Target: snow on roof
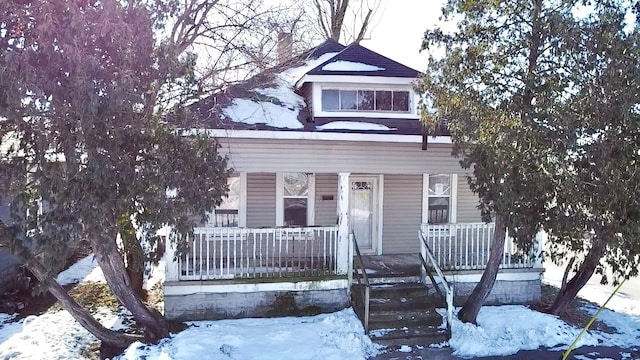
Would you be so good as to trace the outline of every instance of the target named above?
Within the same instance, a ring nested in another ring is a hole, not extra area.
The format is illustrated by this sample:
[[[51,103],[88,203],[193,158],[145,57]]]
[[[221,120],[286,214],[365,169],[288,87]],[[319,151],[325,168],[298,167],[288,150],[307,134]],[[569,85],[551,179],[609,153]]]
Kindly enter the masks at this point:
[[[328,61],[321,63],[316,67],[308,71],[306,75],[333,75],[334,72],[338,72],[342,75],[374,76],[379,77],[398,77],[414,79],[421,76],[419,72],[362,46],[356,43],[352,43]],[[335,70],[329,70],[333,66],[341,66],[339,62],[352,63],[358,64],[362,63],[367,64],[372,64],[380,69],[367,71],[358,69],[351,69],[343,67]],[[331,63],[338,63],[338,65],[330,65]],[[329,65],[329,69],[324,67]]]
[[[338,53],[327,53],[316,59],[306,61],[303,65],[290,68],[277,75],[273,87],[255,89],[256,97],[252,99],[246,99],[238,98],[233,100],[230,105],[223,109],[223,114],[233,121],[252,125],[257,124],[265,124],[272,127],[284,129],[301,129],[305,126],[298,120],[299,111],[304,107],[304,99],[293,91],[295,84],[306,72],[333,57]]]
[[[381,124],[369,123],[365,122],[345,121],[336,121],[330,122],[316,127],[317,130],[346,130],[383,131],[387,131],[398,130],[394,128],[390,128],[386,126]]]
[[[301,79],[305,74],[319,65],[329,60],[334,57],[339,53],[335,52],[330,52],[322,55],[316,59],[312,59],[307,61],[302,65],[297,67],[293,67],[287,70],[280,74],[280,78],[281,78],[287,82],[293,87],[297,81]]]
[[[327,64],[322,67],[322,70],[327,71],[361,71],[365,72],[370,71],[384,71],[385,68],[367,64],[355,62],[338,60],[339,61],[332,62]]]
[[[299,112],[299,108],[291,108],[268,102],[262,102],[245,99],[234,99],[231,106],[224,108],[223,113],[233,121],[248,124],[264,124],[278,128],[299,129],[303,128],[303,124],[297,119]]]

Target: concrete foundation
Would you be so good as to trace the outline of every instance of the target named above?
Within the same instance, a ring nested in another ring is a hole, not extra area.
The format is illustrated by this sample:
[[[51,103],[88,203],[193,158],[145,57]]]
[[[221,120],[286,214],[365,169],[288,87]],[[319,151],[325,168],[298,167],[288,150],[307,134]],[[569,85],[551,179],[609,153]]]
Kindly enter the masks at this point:
[[[544,270],[536,268],[534,269],[501,269],[498,273],[497,278],[492,289],[483,305],[526,304],[539,301],[541,297],[541,275]],[[471,270],[469,271],[447,272],[445,276],[452,287],[454,291],[454,306],[462,306],[480,280],[482,275],[482,271]],[[425,282],[429,288],[433,288],[428,278]],[[443,285],[439,283],[440,290],[444,292]]]
[[[540,300],[541,292],[541,280],[497,280],[493,288],[484,303],[486,305],[521,304],[533,303]],[[462,306],[464,302],[471,293],[476,285],[476,283],[466,282],[453,282],[454,294],[454,302],[455,306]]]
[[[179,321],[228,319],[254,317],[264,317],[281,315],[282,300],[277,303],[278,299],[292,298],[296,308],[303,314],[307,312],[313,313],[338,311],[347,307],[349,301],[346,289],[333,289],[331,290],[281,291],[202,293],[179,295],[165,295],[165,316],[170,319]]]

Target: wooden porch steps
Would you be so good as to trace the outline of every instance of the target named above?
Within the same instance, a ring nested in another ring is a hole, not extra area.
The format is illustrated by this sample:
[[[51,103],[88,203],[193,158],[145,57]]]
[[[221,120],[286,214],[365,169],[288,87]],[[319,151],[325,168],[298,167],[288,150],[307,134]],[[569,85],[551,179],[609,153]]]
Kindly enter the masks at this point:
[[[427,346],[431,344],[441,343],[447,340],[447,330],[441,327],[443,320],[442,316],[436,312],[435,307],[445,307],[441,299],[435,295],[429,293],[428,288],[418,281],[406,281],[407,276],[396,276],[400,281],[396,282],[372,283],[370,290],[369,336],[376,343],[390,347],[405,345],[416,345]],[[364,319],[363,302],[359,285],[354,285],[352,292],[355,301],[354,308],[360,317]],[[374,281],[376,274],[370,274],[370,281]]]

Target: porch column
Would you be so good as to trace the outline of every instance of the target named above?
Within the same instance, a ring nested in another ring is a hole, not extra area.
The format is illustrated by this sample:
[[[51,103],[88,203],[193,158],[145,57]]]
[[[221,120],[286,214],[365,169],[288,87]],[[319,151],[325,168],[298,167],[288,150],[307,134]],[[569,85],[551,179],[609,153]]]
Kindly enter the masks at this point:
[[[176,259],[175,260],[176,248],[175,240],[173,237],[173,233],[169,226],[165,226],[159,233],[158,235],[163,236],[165,240],[165,252],[163,257],[165,262],[165,281],[179,281],[179,274],[178,263]]]
[[[536,234],[531,252],[533,257],[533,268],[543,268],[543,252],[546,240],[547,240],[547,235],[545,231],[541,230]]]
[[[350,173],[338,173],[338,197],[337,201],[338,223],[338,242],[336,251],[337,271],[340,274],[350,274],[352,263],[350,237],[348,223],[349,225],[349,179]]]
[[[428,184],[429,174],[423,172],[422,177],[422,205],[421,220],[422,224],[427,224],[428,222]]]

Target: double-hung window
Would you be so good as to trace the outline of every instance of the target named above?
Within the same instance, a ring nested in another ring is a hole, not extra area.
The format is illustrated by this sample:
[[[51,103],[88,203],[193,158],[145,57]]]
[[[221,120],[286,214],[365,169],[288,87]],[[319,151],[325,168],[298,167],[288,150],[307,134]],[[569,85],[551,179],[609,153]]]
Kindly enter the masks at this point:
[[[451,210],[452,206],[451,199],[452,190],[451,179],[451,175],[441,174],[436,175],[429,175],[428,178],[427,206],[428,210],[428,224],[445,224],[451,222]]]
[[[239,175],[229,176],[227,181],[229,189],[227,196],[222,198],[222,202],[209,217],[209,224],[216,227],[235,227],[239,226],[239,217],[241,194],[241,178]]]
[[[277,173],[276,184],[276,197],[277,201],[276,208],[276,226],[309,226],[314,225],[314,214],[315,178],[313,174],[309,173]]]
[[[309,199],[310,190],[309,187],[309,175],[302,173],[283,173],[283,200],[284,226],[308,226]]]

